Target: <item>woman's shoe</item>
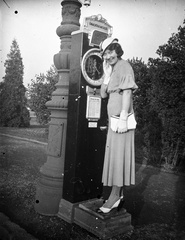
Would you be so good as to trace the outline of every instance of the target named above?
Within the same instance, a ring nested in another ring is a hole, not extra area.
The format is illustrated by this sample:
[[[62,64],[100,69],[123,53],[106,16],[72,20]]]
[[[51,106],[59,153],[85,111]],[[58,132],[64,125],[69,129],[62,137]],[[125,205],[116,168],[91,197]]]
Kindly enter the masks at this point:
[[[118,201],[114,203],[112,207],[111,208],[107,208],[103,207],[103,206],[98,209],[98,213],[109,213],[112,209],[117,208],[119,207],[121,200],[122,199],[118,199]]]

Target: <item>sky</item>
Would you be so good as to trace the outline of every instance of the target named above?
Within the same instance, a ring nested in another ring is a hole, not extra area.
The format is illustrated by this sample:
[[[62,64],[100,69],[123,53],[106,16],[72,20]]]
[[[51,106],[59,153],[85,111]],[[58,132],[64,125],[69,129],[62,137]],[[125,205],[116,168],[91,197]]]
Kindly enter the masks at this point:
[[[123,59],[130,59],[138,57],[147,63],[149,57],[155,58],[158,56],[156,52],[159,46],[165,44],[172,35],[172,33],[178,32],[178,27],[183,25],[185,17],[185,0],[91,0],[91,5],[88,7],[82,6],[80,22],[82,25],[84,17],[101,14],[113,28],[113,37],[117,37],[124,51]],[[17,40],[23,60],[24,70],[24,78],[23,82],[26,87],[31,83],[31,79],[35,79],[35,76],[48,71],[53,63],[53,56],[60,51],[60,40],[55,31],[62,21],[61,10],[61,0],[0,0],[0,82],[5,74],[4,62],[6,61],[13,39]]]

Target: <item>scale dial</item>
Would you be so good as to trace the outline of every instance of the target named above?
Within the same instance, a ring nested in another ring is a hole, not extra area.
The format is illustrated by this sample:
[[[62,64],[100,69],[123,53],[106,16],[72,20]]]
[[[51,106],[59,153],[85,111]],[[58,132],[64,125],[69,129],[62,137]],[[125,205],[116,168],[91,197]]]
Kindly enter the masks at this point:
[[[103,75],[103,61],[100,52],[101,51],[97,48],[92,48],[85,53],[82,59],[81,66],[82,73],[86,81],[91,85],[95,86],[99,86],[101,85],[103,81],[102,77]]]

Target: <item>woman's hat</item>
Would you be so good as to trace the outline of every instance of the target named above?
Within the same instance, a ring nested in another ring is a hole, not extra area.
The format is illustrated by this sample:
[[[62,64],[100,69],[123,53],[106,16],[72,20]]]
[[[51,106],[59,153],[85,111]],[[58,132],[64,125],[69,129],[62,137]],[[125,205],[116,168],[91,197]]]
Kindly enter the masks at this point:
[[[100,46],[101,54],[103,55],[105,51],[110,44],[118,42],[118,40],[119,39],[110,37],[106,39],[102,42],[101,42]]]

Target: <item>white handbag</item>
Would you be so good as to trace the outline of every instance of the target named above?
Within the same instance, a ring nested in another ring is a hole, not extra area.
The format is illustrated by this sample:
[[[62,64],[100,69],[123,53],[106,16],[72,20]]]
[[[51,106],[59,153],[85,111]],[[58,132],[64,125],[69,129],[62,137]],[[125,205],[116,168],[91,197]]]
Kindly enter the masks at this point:
[[[134,113],[130,113],[128,116],[127,121],[127,126],[128,130],[132,130],[136,128],[136,126],[137,122],[136,122]],[[117,127],[119,119],[119,115],[112,115],[110,120],[111,128],[114,132],[117,132],[117,128],[119,127]]]

